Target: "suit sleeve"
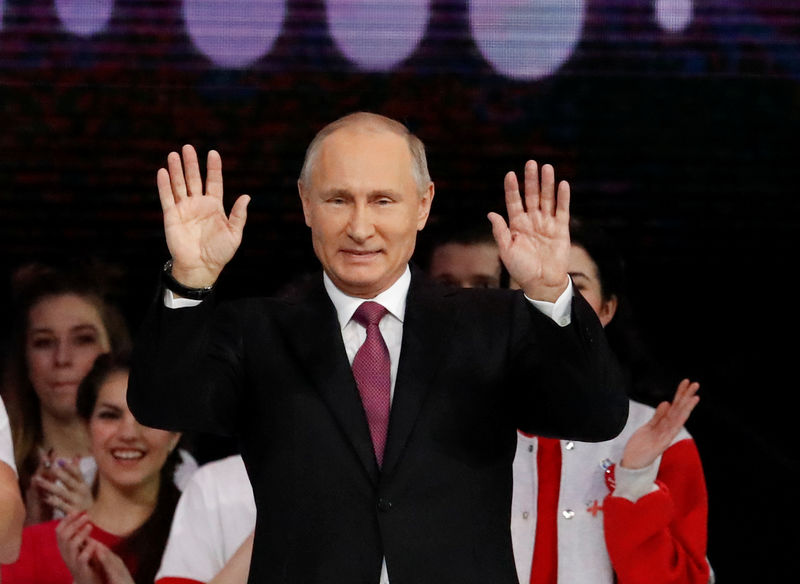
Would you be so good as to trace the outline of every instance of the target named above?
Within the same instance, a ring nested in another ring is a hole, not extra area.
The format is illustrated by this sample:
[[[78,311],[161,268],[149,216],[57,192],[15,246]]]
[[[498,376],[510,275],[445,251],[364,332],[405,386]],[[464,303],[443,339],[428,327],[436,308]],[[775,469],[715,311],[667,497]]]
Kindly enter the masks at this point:
[[[242,385],[242,367],[243,355],[239,314],[232,305],[218,305],[213,295],[195,307],[174,309],[165,308],[160,293],[149,309],[135,342],[127,398],[130,409],[142,424],[174,431],[198,431],[234,436],[238,417],[239,401]]]
[[[685,439],[671,446],[663,455],[657,478],[658,489],[640,498],[634,503],[623,497],[606,496],[603,508],[607,548],[619,584],[706,584],[709,579],[709,567],[706,557],[707,529],[707,495],[700,458],[693,440]]]
[[[608,440],[618,435],[627,421],[628,399],[624,391],[625,383],[616,359],[608,346],[602,327],[594,312],[579,293],[572,297],[571,324],[561,327],[528,303],[513,316],[515,331],[511,343],[511,378],[508,383],[515,393],[512,400],[517,427],[525,433],[557,438],[593,442]]]

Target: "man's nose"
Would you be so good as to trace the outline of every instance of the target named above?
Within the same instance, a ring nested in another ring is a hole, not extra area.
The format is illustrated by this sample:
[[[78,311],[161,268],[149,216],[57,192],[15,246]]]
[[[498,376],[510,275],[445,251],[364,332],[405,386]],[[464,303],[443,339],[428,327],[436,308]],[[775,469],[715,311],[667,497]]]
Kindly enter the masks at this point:
[[[374,224],[368,208],[365,204],[355,204],[352,208],[347,226],[347,235],[355,241],[360,243],[367,240],[374,232]]]

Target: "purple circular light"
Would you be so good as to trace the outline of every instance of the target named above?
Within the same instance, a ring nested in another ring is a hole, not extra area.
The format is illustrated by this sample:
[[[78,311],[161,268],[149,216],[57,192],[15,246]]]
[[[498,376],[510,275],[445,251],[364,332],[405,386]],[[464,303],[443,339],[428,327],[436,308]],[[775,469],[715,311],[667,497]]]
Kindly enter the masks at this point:
[[[65,29],[74,34],[85,37],[91,36],[103,30],[110,19],[114,6],[114,0],[55,0],[55,7],[58,16]]]
[[[680,32],[686,28],[692,20],[693,12],[693,4],[692,0],[655,0],[655,17],[656,21],[662,29],[672,33]]]
[[[184,0],[183,11],[188,34],[196,47],[216,65],[227,68],[245,68],[269,52],[282,29],[286,11],[286,0]]]
[[[473,37],[484,56],[497,72],[508,77],[527,80],[541,78],[552,74],[570,58],[580,38],[585,16],[585,0],[470,0],[470,19]]]
[[[424,35],[430,15],[429,0],[407,0],[400,2],[396,0],[327,0],[327,17],[330,32],[339,49],[345,57],[362,69],[369,71],[386,71],[391,69],[411,54],[416,48]]]

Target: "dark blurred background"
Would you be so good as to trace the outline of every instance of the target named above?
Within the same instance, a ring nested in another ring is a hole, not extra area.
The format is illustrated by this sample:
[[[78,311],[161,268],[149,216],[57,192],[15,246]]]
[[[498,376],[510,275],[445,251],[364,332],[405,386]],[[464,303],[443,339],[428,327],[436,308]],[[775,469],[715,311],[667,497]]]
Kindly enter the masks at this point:
[[[169,152],[187,143],[222,153],[228,201],[245,192],[253,196],[243,246],[219,284],[230,295],[269,293],[316,265],[294,187],[306,144],[322,125],[351,110],[371,110],[402,120],[425,141],[437,190],[433,218],[474,218],[502,206],[502,178],[507,170],[520,171],[528,157],[552,164],[573,186],[573,213],[606,226],[627,258],[633,308],[649,345],[677,382],[684,375],[700,381],[702,401],[689,423],[705,464],[710,497],[709,555],[720,582],[766,581],[787,574],[800,541],[790,519],[797,514],[798,454],[794,443],[797,414],[790,397],[797,391],[796,283],[800,164],[800,1],[758,0],[614,0],[558,1],[416,0],[407,2],[324,0],[0,0],[0,258],[5,298],[12,269],[28,261],[97,256],[125,267],[119,295],[134,329],[151,297],[166,254],[154,176]]]

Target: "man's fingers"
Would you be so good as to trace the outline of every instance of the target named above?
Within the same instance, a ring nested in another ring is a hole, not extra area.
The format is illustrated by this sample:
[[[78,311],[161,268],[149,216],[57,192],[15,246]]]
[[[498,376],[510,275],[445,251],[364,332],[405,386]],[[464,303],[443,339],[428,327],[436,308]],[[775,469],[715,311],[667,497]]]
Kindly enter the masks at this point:
[[[169,172],[166,168],[160,168],[157,174],[157,185],[162,211],[165,213],[175,207],[175,198],[172,189]]]
[[[247,210],[250,200],[249,195],[241,195],[235,202],[230,214],[229,221],[230,225],[237,233],[241,234],[245,225],[247,217]]]
[[[168,155],[167,162],[167,167],[171,190],[176,203],[188,196],[181,159],[180,155],[176,152],[172,152]]]
[[[539,207],[544,217],[549,217],[553,215],[555,207],[555,174],[553,166],[549,164],[544,164],[541,170],[541,186],[539,200]]]
[[[203,193],[203,186],[197,154],[193,146],[187,144],[183,146],[182,150],[183,162],[183,168],[187,190],[189,196],[201,196]]]
[[[515,218],[521,216],[525,211],[520,194],[518,181],[515,173],[511,171],[506,174],[504,181],[505,197],[507,212],[509,219],[509,223],[513,222]]]
[[[207,161],[206,195],[213,196],[222,199],[223,193],[222,163],[220,154],[215,149],[208,152]]]
[[[562,218],[567,221],[569,220],[570,196],[571,192],[569,182],[562,180],[558,186],[556,206],[556,217]]]
[[[504,219],[498,214],[491,211],[487,216],[492,225],[492,232],[500,250],[506,250],[509,246],[511,242],[511,236],[510,231]]]
[[[538,165],[535,160],[530,160],[525,164],[524,175],[525,201],[526,207],[529,212],[539,209],[540,199],[540,187]]]

